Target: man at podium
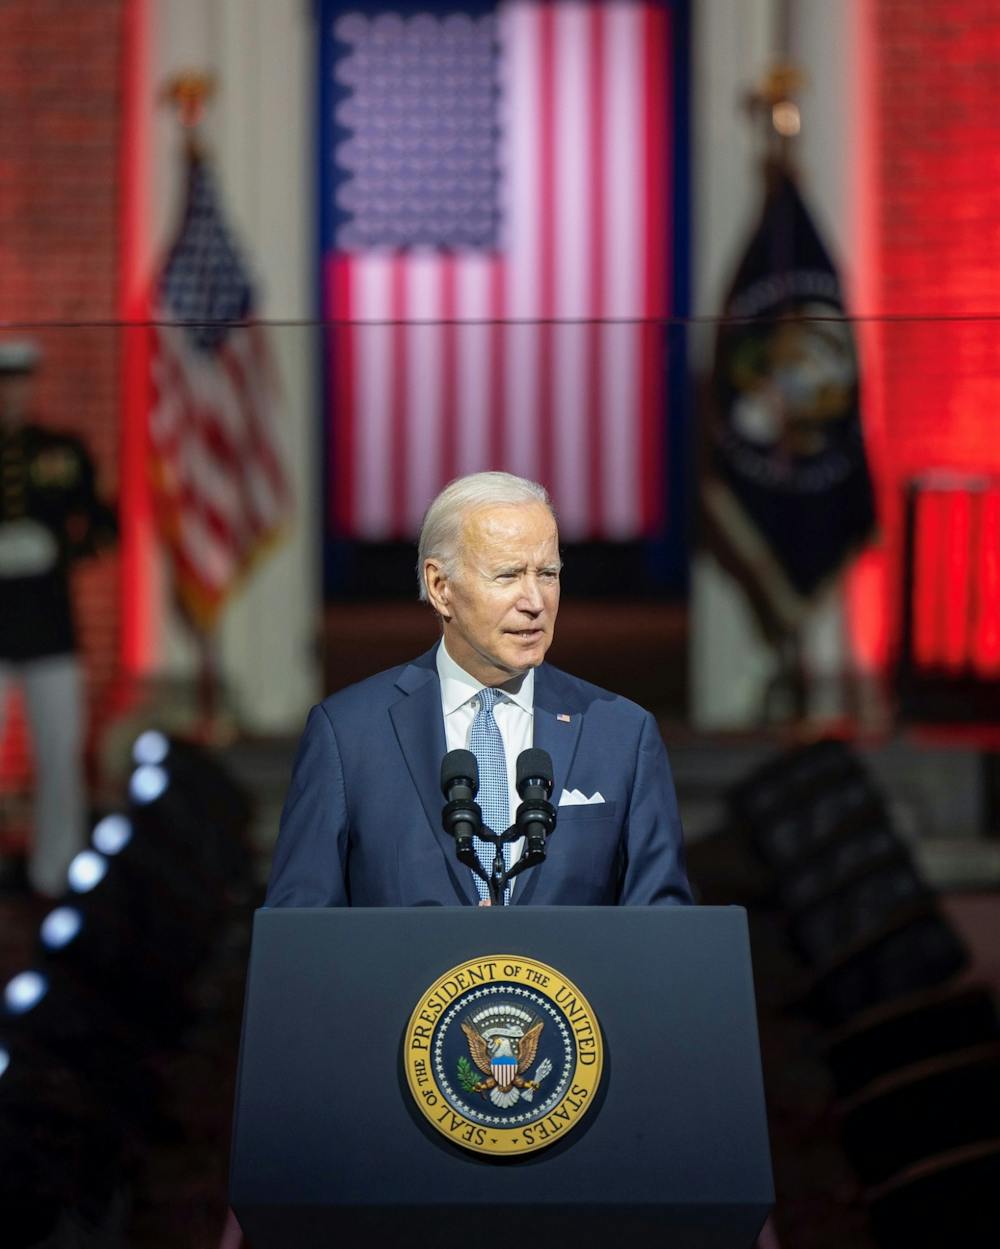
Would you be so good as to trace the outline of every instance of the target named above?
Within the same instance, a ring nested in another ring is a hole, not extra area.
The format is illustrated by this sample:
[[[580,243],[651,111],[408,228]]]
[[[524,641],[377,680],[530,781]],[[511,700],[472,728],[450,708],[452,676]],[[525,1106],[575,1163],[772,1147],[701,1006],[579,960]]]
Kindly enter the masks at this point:
[[[509,474],[486,471],[458,479],[445,488],[427,509],[419,540],[418,571],[421,598],[438,614],[442,638],[431,652],[337,692],[312,709],[302,737],[281,822],[266,905],[298,907],[355,906],[484,905],[490,897],[486,883],[456,859],[455,841],[442,825],[441,763],[447,751],[470,750],[478,763],[478,801],[486,827],[500,833],[512,825],[520,798],[516,785],[518,757],[532,746],[551,755],[556,824],[546,841],[544,862],[513,878],[501,901],[513,905],[646,905],[690,902],[679,815],[666,752],[655,719],[638,705],[545,664],[558,613],[561,564],[556,520],[543,486]],[[522,837],[504,846],[505,866],[516,864],[524,849]],[[476,839],[480,859],[487,867],[495,851]]]

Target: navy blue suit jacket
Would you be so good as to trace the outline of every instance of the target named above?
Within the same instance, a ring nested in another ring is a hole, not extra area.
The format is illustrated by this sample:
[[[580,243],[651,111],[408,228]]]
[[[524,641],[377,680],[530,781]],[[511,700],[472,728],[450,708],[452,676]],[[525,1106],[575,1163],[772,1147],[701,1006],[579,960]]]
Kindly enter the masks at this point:
[[[312,709],[301,741],[285,806],[266,901],[267,906],[360,906],[475,905],[479,899],[471,873],[455,859],[454,842],[441,826],[440,764],[447,749],[434,649],[414,661],[339,691]],[[685,903],[691,900],[684,865],[681,826],[666,752],[654,717],[633,703],[544,664],[534,671],[534,745],[552,755],[555,803],[564,789],[603,794],[604,804],[561,806],[545,862],[516,880],[513,905],[575,905]]]

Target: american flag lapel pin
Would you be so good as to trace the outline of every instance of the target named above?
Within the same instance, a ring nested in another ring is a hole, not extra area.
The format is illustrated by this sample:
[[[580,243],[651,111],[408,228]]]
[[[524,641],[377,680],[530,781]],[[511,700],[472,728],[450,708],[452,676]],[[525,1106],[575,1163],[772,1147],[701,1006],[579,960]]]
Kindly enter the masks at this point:
[[[571,715],[564,713],[559,713],[556,717],[558,721],[566,723],[571,723]]]

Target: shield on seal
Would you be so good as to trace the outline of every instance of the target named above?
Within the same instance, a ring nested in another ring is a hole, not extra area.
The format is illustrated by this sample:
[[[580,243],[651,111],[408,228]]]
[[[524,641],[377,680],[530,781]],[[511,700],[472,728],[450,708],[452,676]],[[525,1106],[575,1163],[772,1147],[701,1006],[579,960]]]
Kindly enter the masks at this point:
[[[491,1073],[502,1091],[508,1089],[512,1083],[517,1070],[517,1060],[512,1053],[498,1053],[491,1058]]]

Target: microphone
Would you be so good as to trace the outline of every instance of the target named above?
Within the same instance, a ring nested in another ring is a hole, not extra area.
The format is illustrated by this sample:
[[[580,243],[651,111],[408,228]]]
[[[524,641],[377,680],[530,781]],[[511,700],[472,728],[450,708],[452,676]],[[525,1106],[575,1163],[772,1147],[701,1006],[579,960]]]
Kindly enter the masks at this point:
[[[556,810],[549,801],[553,786],[553,767],[550,755],[542,749],[532,748],[522,752],[518,758],[516,772],[516,789],[522,800],[517,812],[516,825],[525,839],[523,859],[526,865],[543,860],[545,853],[545,838],[554,828],[556,820]]]
[[[455,838],[457,856],[471,865],[478,862],[473,845],[473,837],[482,829],[482,817],[481,810],[474,800],[479,788],[478,764],[475,756],[471,751],[459,749],[448,752],[443,759],[441,767],[441,788],[446,801],[442,816],[443,829]]]
[[[550,755],[543,749],[531,748],[522,752],[518,758],[516,772],[516,789],[524,802],[547,801],[552,792],[553,782],[553,767]]]
[[[442,792],[447,801],[460,800],[473,801],[478,791],[479,783],[477,758],[470,750],[456,749],[447,753],[442,761],[441,770],[441,786]]]

